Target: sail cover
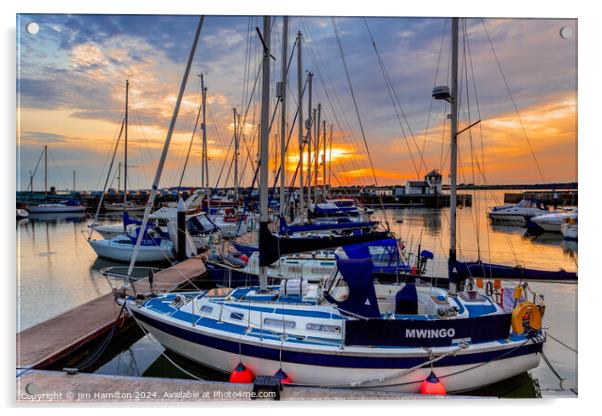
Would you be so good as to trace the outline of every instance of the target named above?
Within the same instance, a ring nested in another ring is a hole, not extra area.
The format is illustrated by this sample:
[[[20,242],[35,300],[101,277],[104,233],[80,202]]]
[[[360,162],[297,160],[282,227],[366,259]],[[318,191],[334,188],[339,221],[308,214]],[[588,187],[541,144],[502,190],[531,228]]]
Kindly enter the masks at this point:
[[[390,238],[389,231],[375,231],[356,235],[344,236],[330,236],[305,238],[285,237],[280,237],[274,236],[268,227],[268,223],[262,221],[259,226],[259,241],[260,263],[260,267],[266,267],[278,260],[283,255],[294,253],[308,252],[318,250],[332,248],[379,240]]]

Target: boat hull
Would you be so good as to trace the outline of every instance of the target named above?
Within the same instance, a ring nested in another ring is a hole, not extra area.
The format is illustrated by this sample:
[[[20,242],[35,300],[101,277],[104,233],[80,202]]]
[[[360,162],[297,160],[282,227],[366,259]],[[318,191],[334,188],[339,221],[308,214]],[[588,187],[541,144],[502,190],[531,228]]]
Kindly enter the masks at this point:
[[[134,251],[134,245],[129,246],[112,244],[110,240],[90,240],[89,243],[93,250],[96,252],[97,256],[111,260],[121,262],[130,262]],[[140,246],[137,256],[137,262],[144,263],[163,262],[174,259],[175,257],[172,246],[165,247],[151,246]]]
[[[85,208],[82,206],[72,206],[62,205],[56,204],[58,205],[51,205],[29,206],[27,210],[31,213],[67,213],[84,212]]]
[[[295,384],[314,386],[344,386],[351,387],[359,381],[364,388],[410,393],[418,393],[422,382],[432,370],[429,365],[413,370],[408,370],[428,360],[428,353],[417,356],[382,358],[377,362],[370,363],[365,357],[344,349],[330,350],[327,354],[307,353],[279,348],[277,342],[271,347],[240,342],[240,338],[229,340],[205,333],[161,322],[130,307],[131,312],[146,331],[150,332],[165,348],[202,365],[228,373],[241,361],[256,375],[274,375],[280,367],[286,372]],[[448,392],[459,392],[471,390],[515,376],[538,366],[542,344],[530,341],[516,346],[510,346],[506,349],[468,353],[460,352],[454,356],[449,356],[434,364],[434,371],[441,380]]]

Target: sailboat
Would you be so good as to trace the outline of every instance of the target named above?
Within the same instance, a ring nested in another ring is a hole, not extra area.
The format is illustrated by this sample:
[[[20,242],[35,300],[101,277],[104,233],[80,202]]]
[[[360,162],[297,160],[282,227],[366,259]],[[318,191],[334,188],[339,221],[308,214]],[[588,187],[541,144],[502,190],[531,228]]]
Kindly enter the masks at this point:
[[[110,211],[121,211],[125,212],[130,211],[140,211],[144,210],[144,206],[140,205],[128,200],[128,157],[128,120],[129,86],[129,79],[126,79],[125,94],[125,107],[124,130],[124,160],[123,164],[124,184],[124,190],[123,188],[124,195],[123,202],[105,203],[104,206],[105,210]],[[121,176],[121,162],[119,165],[119,176]]]
[[[260,218],[259,236],[260,266],[259,286],[224,290],[173,293],[143,298],[126,297],[119,299],[143,330],[149,333],[167,349],[196,362],[223,372],[232,372],[231,380],[238,381],[237,372],[244,370],[253,375],[269,375],[303,386],[366,388],[413,393],[420,392],[422,383],[434,380],[443,384],[448,392],[467,391],[511,377],[537,366],[545,339],[541,324],[544,300],[539,296],[537,303],[524,302],[513,308],[513,304],[503,307],[491,296],[472,290],[458,290],[454,281],[447,290],[410,283],[399,285],[375,285],[372,275],[373,264],[366,244],[349,245],[336,251],[337,271],[323,284],[310,284],[302,278],[285,280],[278,285],[268,285],[267,267],[279,253],[267,250],[275,238],[268,229],[267,165],[270,69],[269,58],[271,17],[265,16],[263,23],[263,61],[260,160]],[[458,17],[452,20],[452,98],[457,95],[457,71]],[[452,128],[452,166],[456,166],[455,140],[456,128]],[[452,125],[457,125],[457,107],[452,104]],[[452,181],[452,200],[456,189],[454,177]],[[284,34],[288,28],[288,19],[284,17]],[[455,255],[454,240],[449,253]],[[530,319],[522,321],[527,312]]]
[[[55,203],[44,203],[36,205],[28,205],[26,209],[29,213],[36,214],[66,213],[84,212],[85,208],[80,202],[74,199],[68,199]],[[44,191],[47,198],[48,193],[48,146],[44,146]]]

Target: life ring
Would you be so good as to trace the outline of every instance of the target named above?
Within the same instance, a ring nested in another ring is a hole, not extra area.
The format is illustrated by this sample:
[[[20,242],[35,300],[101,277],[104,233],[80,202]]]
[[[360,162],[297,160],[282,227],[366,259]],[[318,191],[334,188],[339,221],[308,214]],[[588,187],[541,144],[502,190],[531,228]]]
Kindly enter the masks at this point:
[[[524,332],[523,318],[528,314],[529,324],[528,323],[529,328],[537,331],[542,328],[542,307],[531,302],[523,302],[514,308],[512,312],[511,323],[513,332],[520,335]]]

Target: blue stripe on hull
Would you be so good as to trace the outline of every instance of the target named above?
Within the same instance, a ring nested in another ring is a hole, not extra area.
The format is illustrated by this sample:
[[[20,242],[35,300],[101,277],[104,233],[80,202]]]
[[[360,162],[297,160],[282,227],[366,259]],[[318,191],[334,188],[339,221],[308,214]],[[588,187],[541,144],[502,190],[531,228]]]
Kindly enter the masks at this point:
[[[333,367],[360,368],[384,368],[401,369],[414,367],[427,361],[429,357],[409,357],[405,358],[387,357],[363,357],[293,351],[282,349],[282,361],[293,363],[309,365]],[[226,340],[202,334],[165,323],[137,312],[134,308],[130,310],[136,318],[161,331],[178,338],[191,342],[227,352],[249,356],[276,361],[280,361],[280,350],[276,348],[265,347],[242,343]],[[504,359],[541,352],[543,343],[528,343],[514,349],[510,349],[445,357],[433,365],[439,367],[473,364],[490,361],[500,358]]]

